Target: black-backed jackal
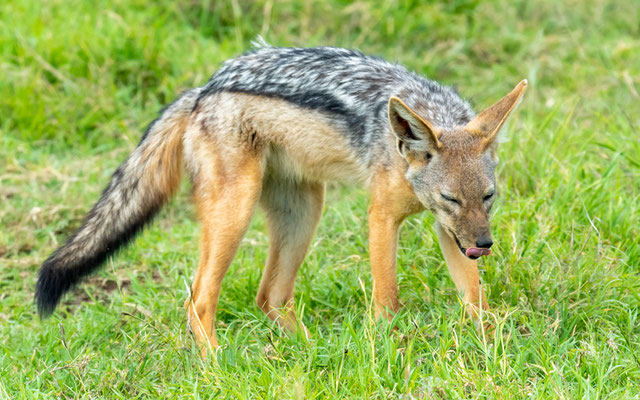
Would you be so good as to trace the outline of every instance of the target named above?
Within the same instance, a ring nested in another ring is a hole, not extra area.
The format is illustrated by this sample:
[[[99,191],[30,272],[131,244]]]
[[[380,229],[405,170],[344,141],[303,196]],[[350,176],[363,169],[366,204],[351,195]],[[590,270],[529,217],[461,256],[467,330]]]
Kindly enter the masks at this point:
[[[427,209],[435,213],[438,238],[452,278],[475,317],[478,305],[486,306],[475,259],[490,252],[489,212],[495,197],[496,136],[508,115],[516,107],[526,88],[526,80],[519,83],[511,93],[478,115],[454,90],[407,71],[404,67],[355,51],[336,48],[282,48],[263,46],[225,63],[205,86],[184,93],[151,123],[138,146],[114,174],[111,181],[78,230],[43,263],[35,291],[40,315],[50,315],[64,293],[95,269],[143,228],[177,189],[184,165],[192,182],[197,211],[202,224],[201,255],[192,288],[192,297],[185,302],[193,333],[204,350],[218,345],[214,326],[216,309],[223,279],[258,204],[266,211],[270,240],[269,254],[257,296],[257,304],[268,316],[292,331],[298,326],[293,308],[293,293],[296,274],[304,258],[321,215],[326,181],[354,182],[370,188],[369,230],[370,254],[376,315],[388,318],[399,307],[396,280],[396,251],[399,226],[407,216]]]

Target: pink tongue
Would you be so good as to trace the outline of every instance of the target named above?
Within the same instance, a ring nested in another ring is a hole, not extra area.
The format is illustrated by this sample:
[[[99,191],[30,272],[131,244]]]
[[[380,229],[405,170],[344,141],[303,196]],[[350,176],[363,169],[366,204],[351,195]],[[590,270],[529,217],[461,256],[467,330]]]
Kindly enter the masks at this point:
[[[476,257],[487,256],[491,254],[491,250],[490,249],[482,248],[470,248],[466,250],[466,256],[474,256]]]

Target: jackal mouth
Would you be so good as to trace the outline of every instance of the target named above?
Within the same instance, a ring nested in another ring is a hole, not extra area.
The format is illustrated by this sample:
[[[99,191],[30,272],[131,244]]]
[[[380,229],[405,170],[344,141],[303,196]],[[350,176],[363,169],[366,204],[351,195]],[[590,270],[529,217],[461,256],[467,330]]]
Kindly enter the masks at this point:
[[[453,231],[449,230],[450,233],[454,239],[458,247],[464,256],[472,260],[476,260],[480,257],[476,256],[467,256],[466,251],[466,250],[461,244],[461,243]]]

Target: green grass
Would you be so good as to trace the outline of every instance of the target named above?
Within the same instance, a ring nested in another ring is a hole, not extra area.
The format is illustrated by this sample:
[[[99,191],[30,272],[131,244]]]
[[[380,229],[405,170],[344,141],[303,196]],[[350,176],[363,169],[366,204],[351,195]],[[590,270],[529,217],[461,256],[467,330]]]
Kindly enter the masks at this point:
[[[640,65],[640,3],[633,1],[578,0],[448,1],[285,1],[135,1],[23,0],[0,3],[0,398],[208,398],[223,395],[230,398],[638,398],[640,377]],[[187,185],[136,243],[109,261],[104,269],[72,292],[49,320],[38,320],[32,298],[38,266],[77,225],[158,110],[186,88],[202,85],[224,60],[244,51],[259,33],[276,45],[331,45],[354,47],[398,61],[423,74],[456,87],[479,108],[491,104],[523,78],[529,78],[530,91],[505,130],[500,152],[499,197],[492,222],[496,244],[494,255],[480,262],[498,330],[493,339],[482,338],[465,318],[437,244],[430,214],[412,216],[401,232],[398,275],[403,308],[396,318],[397,331],[372,320],[366,222],[367,196],[363,189],[331,187],[320,228],[297,281],[296,304],[314,338],[311,342],[283,334],[260,313],[254,301],[267,249],[264,216],[258,213],[225,280],[218,313],[218,336],[223,347],[214,359],[201,360],[188,329],[182,305],[197,262],[198,229]]]

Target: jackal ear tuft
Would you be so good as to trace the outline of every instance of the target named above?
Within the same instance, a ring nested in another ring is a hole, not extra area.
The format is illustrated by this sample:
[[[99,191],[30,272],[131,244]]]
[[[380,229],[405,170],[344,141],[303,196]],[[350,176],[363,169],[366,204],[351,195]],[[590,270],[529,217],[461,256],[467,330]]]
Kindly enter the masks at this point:
[[[388,112],[389,120],[391,128],[397,139],[397,144],[398,150],[402,156],[407,157],[409,152],[423,153],[427,152],[427,158],[440,148],[441,144],[438,139],[439,133],[430,123],[419,116],[401,100],[396,97],[391,97],[389,101]]]
[[[497,102],[483,111],[465,126],[465,130],[475,136],[483,137],[487,147],[495,140],[500,129],[511,112],[516,108],[525,92],[528,83],[525,78],[507,95]]]

